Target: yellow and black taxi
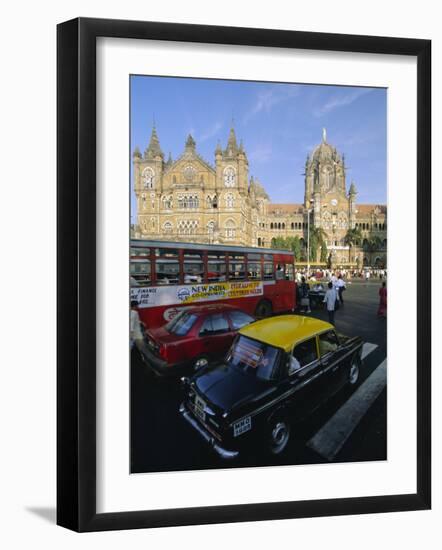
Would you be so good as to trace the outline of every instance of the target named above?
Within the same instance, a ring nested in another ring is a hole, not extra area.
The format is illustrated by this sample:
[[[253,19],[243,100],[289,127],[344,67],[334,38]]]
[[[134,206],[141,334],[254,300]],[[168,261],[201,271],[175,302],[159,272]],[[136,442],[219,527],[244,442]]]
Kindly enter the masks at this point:
[[[258,448],[277,456],[287,448],[293,426],[304,419],[346,384],[354,385],[358,383],[361,365],[362,339],[358,337],[348,337],[337,333],[333,325],[317,319],[296,315],[284,315],[257,321],[240,330],[224,360],[218,364],[206,367],[191,378],[183,378],[184,400],[180,408],[181,414],[222,458],[231,459],[248,450]]]

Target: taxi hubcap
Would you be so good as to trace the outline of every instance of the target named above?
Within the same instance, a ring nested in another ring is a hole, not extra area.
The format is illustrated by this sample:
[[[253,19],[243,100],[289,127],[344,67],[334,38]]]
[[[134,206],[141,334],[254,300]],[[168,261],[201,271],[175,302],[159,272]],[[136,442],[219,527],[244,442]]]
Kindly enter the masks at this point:
[[[276,451],[282,450],[287,442],[289,434],[288,425],[284,422],[277,422],[273,428],[272,433],[272,438],[273,450]]]
[[[350,383],[353,384],[358,380],[359,374],[359,368],[357,364],[358,363],[352,363],[351,369],[350,372]]]

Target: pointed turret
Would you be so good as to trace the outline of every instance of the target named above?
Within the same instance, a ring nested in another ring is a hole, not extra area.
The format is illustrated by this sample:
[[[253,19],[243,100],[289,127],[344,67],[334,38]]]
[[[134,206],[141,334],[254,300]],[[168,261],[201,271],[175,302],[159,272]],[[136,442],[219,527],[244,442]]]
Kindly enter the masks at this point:
[[[141,151],[140,150],[138,146],[134,148],[133,157],[135,159],[141,159],[142,157]]]
[[[191,134],[189,134],[186,140],[185,145],[185,149],[194,151],[196,147],[196,143]]]
[[[156,131],[155,124],[153,127],[149,144],[145,151],[144,156],[146,159],[151,158],[159,157],[162,159],[165,157],[161,149],[158,136]]]
[[[237,154],[238,152],[238,147],[235,132],[232,124],[231,130],[230,128],[229,136],[227,144],[225,151],[225,155],[231,157]]]
[[[357,190],[354,182],[352,180],[352,182],[349,189],[349,196],[355,196],[357,194]]]
[[[253,203],[255,200],[255,182],[253,177],[252,175],[250,179],[249,190],[249,194],[252,201]]]

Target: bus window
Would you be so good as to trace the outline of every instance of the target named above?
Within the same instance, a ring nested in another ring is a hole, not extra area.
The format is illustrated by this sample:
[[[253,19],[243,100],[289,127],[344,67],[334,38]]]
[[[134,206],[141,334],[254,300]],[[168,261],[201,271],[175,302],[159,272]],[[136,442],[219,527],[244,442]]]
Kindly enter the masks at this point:
[[[268,261],[273,263],[273,255],[271,254],[264,254],[263,259],[264,257],[264,261]]]
[[[226,262],[225,253],[221,252],[208,252],[208,282],[226,281]]]
[[[248,254],[248,278],[251,280],[261,280],[261,263],[259,254]]]
[[[183,269],[184,275],[184,284],[193,283],[201,283],[203,279],[204,273],[203,263],[201,254],[189,253],[185,252],[184,257]]]
[[[151,282],[151,264],[149,260],[144,260],[140,261],[132,261],[130,265],[131,286],[148,286]]]
[[[245,280],[245,259],[244,255],[237,254],[233,254],[229,256],[229,280]]]
[[[276,278],[277,280],[281,280],[284,279],[285,275],[284,270],[284,264],[280,263],[278,263],[276,267]]]
[[[155,256],[161,258],[178,258],[178,250],[174,249],[162,248],[159,248],[155,249]]]
[[[264,262],[264,268],[263,279],[266,280],[274,279],[274,270],[273,261],[272,263],[268,262]]]
[[[150,254],[150,248],[131,247],[130,250],[130,256],[132,257],[136,256],[135,257],[149,256]]]
[[[294,279],[294,268],[293,264],[286,264],[285,267],[285,279],[288,280],[293,281]]]
[[[157,284],[163,285],[166,284],[177,284],[179,281],[179,272],[180,272],[178,259],[176,260],[160,259],[156,259],[156,274]]]

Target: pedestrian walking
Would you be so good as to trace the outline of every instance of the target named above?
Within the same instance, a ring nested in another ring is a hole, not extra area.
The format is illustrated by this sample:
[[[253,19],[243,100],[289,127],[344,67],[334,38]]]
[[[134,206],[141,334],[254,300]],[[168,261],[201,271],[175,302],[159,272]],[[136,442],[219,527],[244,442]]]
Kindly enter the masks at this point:
[[[386,318],[387,306],[387,294],[386,283],[387,282],[383,281],[381,287],[379,290],[379,295],[380,299],[379,304],[377,315],[382,318]]]
[[[367,270],[365,272],[365,284],[367,285],[369,281],[370,277],[370,272],[371,271]]]
[[[324,297],[323,301],[326,305],[327,310],[328,314],[329,322],[334,325],[334,318],[337,300],[337,293],[331,280],[328,284],[328,288]]]
[[[336,288],[337,290],[340,303],[342,306],[344,305],[343,294],[346,289],[346,284],[342,276],[342,274],[339,274],[336,284]]]
[[[131,305],[130,318],[130,346],[132,350],[135,346],[141,353],[144,343],[144,340],[138,310],[138,303],[136,300],[132,300],[130,304]]]
[[[309,313],[311,312],[310,305],[310,298],[309,296],[310,288],[304,276],[302,276],[301,280],[301,284],[299,288],[300,294],[300,301],[301,311],[305,313]]]

